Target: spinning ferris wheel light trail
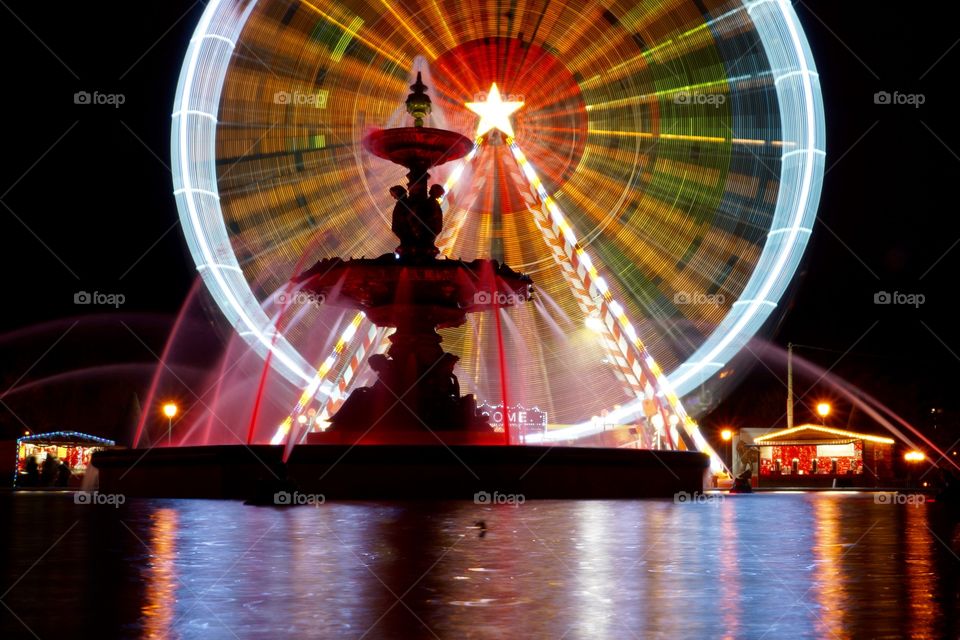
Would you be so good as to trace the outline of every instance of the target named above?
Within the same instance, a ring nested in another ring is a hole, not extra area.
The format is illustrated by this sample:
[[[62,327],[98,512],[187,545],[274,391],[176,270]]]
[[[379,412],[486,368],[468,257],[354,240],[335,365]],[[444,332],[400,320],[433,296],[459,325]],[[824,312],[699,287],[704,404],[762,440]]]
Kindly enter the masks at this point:
[[[497,4],[493,0],[464,4],[438,0],[422,12],[410,2],[282,5],[273,1],[211,0],[187,50],[175,101],[171,132],[174,190],[190,252],[214,301],[245,342],[294,390],[291,410],[305,389],[317,388],[311,403],[334,404],[344,380],[356,381],[355,354],[377,352],[381,338],[362,348],[368,328],[364,319],[317,384],[315,378],[331,354],[333,343],[319,350],[307,339],[330,321],[319,310],[300,308],[279,336],[263,303],[283,282],[311,238],[322,256],[355,245],[358,254],[379,255],[393,245],[371,195],[397,182],[399,175],[354,153],[365,126],[389,122],[408,71],[422,60],[443,120],[433,124],[473,136],[480,115],[463,106],[496,85],[501,102],[524,102],[507,123],[549,199],[540,203],[559,243],[569,244],[565,228],[552,224],[551,202],[587,253],[572,256],[594,287],[589,330],[578,320],[585,310],[528,206],[532,185],[499,131],[438,179],[453,196],[445,206],[447,256],[493,256],[532,273],[548,304],[510,318],[531,356],[511,363],[526,386],[510,396],[545,408],[560,429],[544,435],[545,441],[591,430],[591,415],[629,422],[643,410],[628,357],[608,332],[616,328],[629,353],[634,332],[685,408],[698,415],[717,402],[734,379],[730,358],[776,313],[813,228],[823,174],[824,118],[816,70],[800,22],[787,0],[665,3],[653,11],[644,3],[579,3],[556,0],[539,30],[533,12],[519,13],[510,21],[490,21]],[[480,397],[496,397],[496,373],[484,356],[492,327],[482,326],[473,334],[445,338]],[[255,441],[269,442],[286,416],[273,416],[256,430]],[[624,324],[600,290],[588,268],[593,265],[630,324]],[[684,295],[723,297],[718,304],[683,304]],[[674,411],[675,419],[656,416],[666,431],[687,421]],[[351,313],[328,338],[335,344],[350,326]],[[271,99],[278,91],[295,97],[283,104]],[[552,320],[563,330],[544,332]],[[290,438],[301,423],[294,414]]]

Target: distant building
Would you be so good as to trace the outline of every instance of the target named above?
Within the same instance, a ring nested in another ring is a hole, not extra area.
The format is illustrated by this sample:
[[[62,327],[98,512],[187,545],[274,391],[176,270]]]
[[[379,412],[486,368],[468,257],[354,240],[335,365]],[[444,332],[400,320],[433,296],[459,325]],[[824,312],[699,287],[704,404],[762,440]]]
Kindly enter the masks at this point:
[[[753,470],[754,485],[767,486],[815,487],[820,486],[853,486],[866,487],[890,485],[894,480],[893,458],[895,441],[891,438],[812,424],[807,424],[788,429],[773,431],[762,429],[742,429],[736,436],[734,443],[734,471],[738,474],[749,466]]]

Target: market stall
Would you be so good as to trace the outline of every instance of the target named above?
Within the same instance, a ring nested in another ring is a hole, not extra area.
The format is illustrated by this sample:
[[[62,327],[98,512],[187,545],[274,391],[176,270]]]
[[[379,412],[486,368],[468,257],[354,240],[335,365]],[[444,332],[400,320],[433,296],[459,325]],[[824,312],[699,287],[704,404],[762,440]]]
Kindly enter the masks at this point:
[[[18,487],[75,487],[79,485],[89,465],[93,453],[102,449],[116,446],[114,441],[96,436],[72,431],[56,431],[46,433],[23,436],[17,440],[17,458],[14,485]]]

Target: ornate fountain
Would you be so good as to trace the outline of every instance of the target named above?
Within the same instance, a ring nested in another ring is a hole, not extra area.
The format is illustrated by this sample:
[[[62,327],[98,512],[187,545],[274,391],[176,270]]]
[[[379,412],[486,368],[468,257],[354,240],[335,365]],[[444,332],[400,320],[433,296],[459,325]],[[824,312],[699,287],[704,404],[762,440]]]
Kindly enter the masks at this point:
[[[376,130],[364,138],[364,147],[375,155],[408,168],[408,185],[391,187],[390,194],[395,200],[391,229],[401,242],[394,252],[372,259],[324,258],[293,280],[325,304],[362,310],[377,327],[395,327],[388,353],[371,355],[368,362],[379,378],[372,386],[355,389],[331,420],[332,430],[363,434],[438,431],[490,431],[487,416],[479,413],[474,395],[462,396],[454,368],[459,357],[443,351],[438,329],[463,326],[469,313],[490,312],[532,298],[532,279],[494,260],[478,259],[468,262],[440,257],[435,241],[444,224],[440,200],[444,193],[442,185],[428,186],[430,168],[464,157],[474,147],[469,139],[455,132],[422,126],[432,107],[419,73],[405,104],[415,126]]]
[[[492,312],[497,322],[500,307],[531,299],[532,279],[492,260],[479,259],[468,262],[440,257],[435,241],[443,226],[440,185],[428,186],[429,168],[463,157],[473,148],[468,139],[453,132],[423,127],[423,119],[431,109],[420,75],[406,104],[415,126],[376,131],[363,140],[369,152],[408,168],[408,186],[389,189],[395,200],[391,229],[401,242],[394,252],[372,259],[324,258],[293,280],[324,304],[362,310],[376,326],[395,328],[387,354],[370,355],[369,362],[378,377],[372,386],[355,389],[332,418],[328,432],[308,434],[306,445],[293,447],[285,458],[284,447],[265,445],[227,445],[102,451],[94,455],[101,491],[131,496],[239,498],[276,507],[279,495],[319,493],[326,499],[469,498],[491,490],[534,498],[600,498],[661,497],[701,491],[710,460],[699,452],[591,448],[482,445],[511,445],[508,434],[495,433],[472,395],[462,396],[454,368],[458,358],[443,351],[438,329],[463,326],[469,313]]]

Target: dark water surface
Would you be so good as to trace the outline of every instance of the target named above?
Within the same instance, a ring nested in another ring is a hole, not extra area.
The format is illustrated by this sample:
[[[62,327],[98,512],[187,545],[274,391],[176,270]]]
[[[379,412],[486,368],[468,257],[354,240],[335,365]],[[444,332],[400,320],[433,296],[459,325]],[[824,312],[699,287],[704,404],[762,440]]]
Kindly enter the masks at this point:
[[[161,638],[841,638],[958,637],[956,596],[960,572],[955,526],[938,505],[877,504],[873,494],[802,493],[712,497],[707,503],[675,504],[671,501],[532,501],[520,506],[480,506],[467,502],[340,503],[288,508],[251,507],[234,502],[130,499],[122,507],[76,505],[71,494],[0,494],[2,575],[0,638],[142,637]]]

